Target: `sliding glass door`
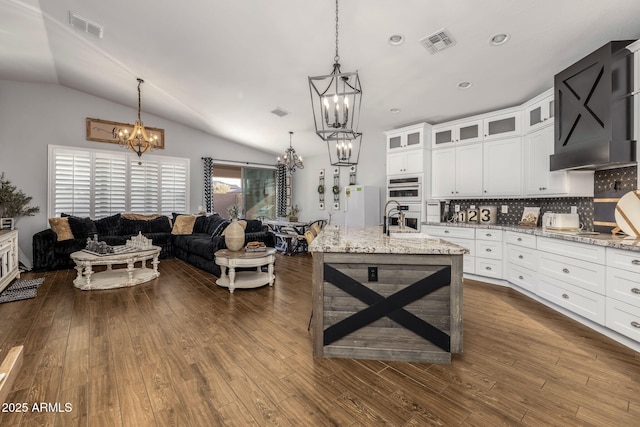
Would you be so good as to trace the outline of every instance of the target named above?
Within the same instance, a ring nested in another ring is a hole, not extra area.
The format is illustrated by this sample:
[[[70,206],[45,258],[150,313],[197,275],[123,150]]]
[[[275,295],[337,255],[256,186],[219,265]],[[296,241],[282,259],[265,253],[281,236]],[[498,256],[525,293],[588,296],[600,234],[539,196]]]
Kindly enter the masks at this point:
[[[252,219],[265,217],[274,218],[276,211],[276,169],[221,164],[214,164],[212,178],[212,194],[214,211],[228,218],[228,208],[236,203],[241,209],[244,218]]]
[[[276,171],[271,169],[243,167],[243,188],[245,215],[246,218],[253,219],[260,217],[274,218],[276,205]]]

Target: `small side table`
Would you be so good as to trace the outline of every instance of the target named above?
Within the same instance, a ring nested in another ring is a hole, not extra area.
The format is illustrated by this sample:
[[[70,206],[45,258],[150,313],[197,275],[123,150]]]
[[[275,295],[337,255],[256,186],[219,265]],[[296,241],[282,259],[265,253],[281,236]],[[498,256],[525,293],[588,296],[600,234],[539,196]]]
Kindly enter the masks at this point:
[[[218,250],[215,254],[215,263],[221,267],[221,276],[216,282],[217,286],[227,287],[232,294],[236,288],[254,288],[266,285],[273,286],[275,277],[274,272],[275,252],[275,248],[267,248],[266,251],[253,252],[241,251],[234,252],[227,249]],[[239,267],[255,267],[256,271],[235,271]],[[268,265],[268,270],[266,273],[261,271],[262,265]],[[226,267],[229,267],[229,274],[226,273]]]

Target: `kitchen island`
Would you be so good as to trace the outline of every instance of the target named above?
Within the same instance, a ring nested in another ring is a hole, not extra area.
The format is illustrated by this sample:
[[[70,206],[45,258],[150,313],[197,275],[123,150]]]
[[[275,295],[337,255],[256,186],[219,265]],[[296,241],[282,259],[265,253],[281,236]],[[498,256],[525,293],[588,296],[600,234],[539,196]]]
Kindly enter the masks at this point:
[[[462,353],[462,257],[466,249],[443,240],[416,233],[391,233],[390,237],[383,234],[381,227],[347,227],[327,225],[308,248],[313,256],[313,335],[313,355],[319,357],[352,358],[437,363],[450,363],[452,353]]]

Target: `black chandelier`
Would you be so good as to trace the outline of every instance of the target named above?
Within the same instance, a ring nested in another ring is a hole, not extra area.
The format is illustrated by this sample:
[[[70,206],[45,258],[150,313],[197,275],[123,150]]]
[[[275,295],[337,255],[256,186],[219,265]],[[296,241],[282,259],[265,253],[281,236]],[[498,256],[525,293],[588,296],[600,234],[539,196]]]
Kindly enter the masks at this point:
[[[339,23],[338,14],[338,0],[336,0],[336,44],[333,71],[328,75],[309,77],[309,82],[313,114],[316,133],[321,139],[327,142],[330,154],[335,151],[337,157],[343,159],[335,164],[332,157],[332,165],[345,166],[357,164],[362,133],[358,133],[358,127],[361,103],[362,89],[357,71],[343,73],[340,68],[338,46]],[[351,144],[351,155],[345,155],[349,150],[348,145]],[[355,155],[355,145],[357,145],[357,155]]]
[[[284,165],[287,170],[291,173],[295,172],[296,168],[300,169],[304,169],[303,161],[301,156],[298,156],[295,150],[292,146],[292,136],[294,132],[290,131],[290,147],[285,150],[285,154],[281,157],[277,157],[277,165]]]

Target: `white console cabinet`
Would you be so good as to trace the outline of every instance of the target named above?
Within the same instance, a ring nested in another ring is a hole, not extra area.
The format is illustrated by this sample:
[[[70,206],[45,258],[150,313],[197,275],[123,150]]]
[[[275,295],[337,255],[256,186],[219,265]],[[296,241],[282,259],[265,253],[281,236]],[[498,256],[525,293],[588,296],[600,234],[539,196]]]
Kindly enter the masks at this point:
[[[4,290],[15,278],[19,278],[18,245],[18,230],[2,230],[0,233],[0,292]]]

